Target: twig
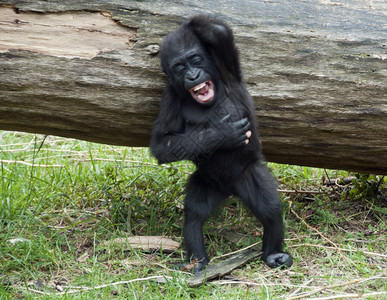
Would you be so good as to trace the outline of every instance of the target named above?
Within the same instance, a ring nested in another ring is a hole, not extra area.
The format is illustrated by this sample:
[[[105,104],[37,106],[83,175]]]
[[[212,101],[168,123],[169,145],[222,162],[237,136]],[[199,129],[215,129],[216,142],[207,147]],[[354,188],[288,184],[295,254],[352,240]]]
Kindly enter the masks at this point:
[[[383,279],[387,278],[387,277],[380,276],[376,276],[363,279],[365,278],[361,278],[353,280],[347,282],[319,288],[313,291],[299,295],[288,298],[285,299],[290,300],[305,298],[318,293],[325,290],[329,289],[333,289],[338,287],[342,287],[356,284],[364,282],[371,280],[379,279]]]
[[[307,244],[297,244],[295,245],[288,245],[288,248],[303,247],[317,247],[329,249],[335,249],[335,250],[339,249],[340,251],[351,252],[355,252],[359,251],[365,254],[371,255],[374,256],[379,256],[385,258],[387,258],[387,255],[383,255],[383,254],[366,251],[365,251],[358,249],[353,250],[351,249],[340,248],[328,246],[321,245]]]
[[[328,238],[323,235],[320,231],[315,228],[311,226],[294,211],[291,207],[291,202],[289,207],[292,213],[306,226],[310,229],[314,231],[321,237],[325,240],[332,244],[335,249],[345,258],[352,264],[354,264],[349,258],[345,256],[337,245],[332,241]]]
[[[290,190],[278,189],[278,192],[284,193],[288,193],[305,194],[321,194],[324,192],[320,191],[309,191],[299,190],[293,189],[295,190]]]
[[[212,284],[221,285],[235,284],[235,285],[239,284],[241,285],[258,286],[262,286],[264,285],[272,287],[276,287],[276,288],[280,287],[299,288],[297,289],[306,288],[311,288],[310,286],[302,285],[301,286],[292,284],[280,283],[261,283],[243,280],[221,280],[217,281],[213,281]]]
[[[384,179],[385,175],[383,175],[380,179],[376,187],[376,190],[379,190],[379,188]]]
[[[121,281],[108,284],[105,284],[93,287],[80,286],[78,287],[69,287],[72,289],[79,289],[77,290],[70,290],[57,293],[48,293],[33,289],[29,288],[28,291],[31,291],[39,294],[46,295],[64,295],[71,294],[88,291],[93,290],[100,289],[111,286],[115,286],[125,284],[127,284],[140,281],[146,281],[156,279],[172,279],[172,277],[168,276],[164,276],[158,275],[160,276],[154,276],[143,278],[139,278],[127,281]]]
[[[0,164],[4,163],[7,164],[12,164],[12,163],[16,164],[20,164],[32,167],[40,167],[44,168],[55,167],[66,167],[63,165],[45,165],[29,163],[24,161],[20,161],[6,160],[0,160]]]
[[[320,300],[337,299],[354,298],[358,299],[372,296],[376,296],[380,295],[387,294],[387,292],[371,292],[373,293],[368,293],[360,294],[362,293],[356,294],[351,294],[337,295],[325,297],[313,298],[308,299],[310,300]]]
[[[266,299],[270,299],[269,293],[269,289],[265,281],[265,278],[258,273],[258,277],[259,277],[262,283],[263,288],[265,289],[266,295]]]
[[[23,146],[27,146],[23,149],[28,149],[29,146],[33,144],[35,140],[35,136],[29,141],[31,142],[24,143],[20,143],[8,144],[0,145],[0,148],[5,147]]]
[[[250,248],[252,248],[261,243],[262,242],[259,242],[255,243],[244,248],[237,250],[233,252],[227,253],[223,255],[214,257],[213,256],[212,260],[217,259],[223,258],[229,256],[242,252]]]
[[[290,297],[291,297],[298,294],[299,293],[301,289],[306,287],[311,288],[307,285],[310,283],[315,279],[313,278],[311,279],[306,282],[301,286],[300,286],[290,294],[289,298]]]
[[[144,162],[138,161],[128,160],[101,158],[94,158],[90,159],[74,159],[70,161],[81,163],[84,163],[93,161],[110,162],[120,162],[143,165],[153,167],[162,167],[168,169],[172,169],[179,170],[176,166],[164,164],[159,165],[156,163]],[[47,165],[25,162],[27,161],[7,160],[0,160],[0,165],[1,163],[8,164],[20,164],[32,167],[40,167],[44,168],[57,167],[61,168],[66,166],[64,165],[59,165],[53,164]],[[181,171],[186,174],[191,174],[191,172],[185,171]],[[46,157],[45,157],[41,159],[46,159]]]
[[[324,184],[328,186],[333,185],[341,186],[341,187],[348,184],[352,183],[353,180],[357,178],[352,176],[351,177],[339,178],[331,179],[327,178],[329,179],[325,181]]]

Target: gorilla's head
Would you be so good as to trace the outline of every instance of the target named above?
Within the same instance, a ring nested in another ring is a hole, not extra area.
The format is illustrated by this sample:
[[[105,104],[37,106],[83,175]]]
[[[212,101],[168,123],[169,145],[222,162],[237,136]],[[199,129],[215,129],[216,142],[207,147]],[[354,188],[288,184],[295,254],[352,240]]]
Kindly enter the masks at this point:
[[[215,102],[217,94],[216,92],[219,87],[220,81],[220,77],[215,65],[212,61],[211,57],[207,50],[192,30],[186,27],[182,27],[177,30],[169,34],[164,40],[161,46],[160,54],[162,69],[166,73],[171,84],[177,93],[185,99],[194,99],[200,105],[207,106],[211,105]]]

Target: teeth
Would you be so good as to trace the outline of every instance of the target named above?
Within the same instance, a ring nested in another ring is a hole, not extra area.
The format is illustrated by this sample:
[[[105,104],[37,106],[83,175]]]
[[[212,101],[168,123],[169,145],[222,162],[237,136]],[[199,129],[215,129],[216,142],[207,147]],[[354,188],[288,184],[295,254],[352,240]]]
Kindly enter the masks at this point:
[[[195,87],[194,90],[195,92],[203,88],[206,84],[206,82],[204,82],[200,84]]]

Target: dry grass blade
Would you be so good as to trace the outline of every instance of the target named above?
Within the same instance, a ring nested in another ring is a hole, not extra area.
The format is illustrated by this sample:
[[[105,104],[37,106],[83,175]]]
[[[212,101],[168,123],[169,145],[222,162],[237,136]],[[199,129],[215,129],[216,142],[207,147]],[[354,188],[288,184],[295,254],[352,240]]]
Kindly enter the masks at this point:
[[[323,291],[326,290],[336,289],[335,288],[348,286],[357,284],[372,280],[382,279],[386,279],[385,275],[384,273],[379,276],[372,277],[368,278],[361,278],[342,283],[324,287],[320,287],[313,291],[299,295],[298,295],[293,296],[285,299],[289,300],[292,300],[306,298]],[[325,298],[328,299],[330,298]]]
[[[314,231],[322,238],[330,243],[349,263],[354,264],[349,258],[345,256],[339,247],[331,240],[324,235],[318,230],[315,228],[311,226],[302,218],[291,208],[291,202],[289,206],[290,207],[290,211],[306,226],[310,229]]]
[[[171,281],[172,277],[159,275],[160,276],[152,276],[144,278],[137,278],[132,280],[115,282],[113,283],[100,285],[92,287],[81,286],[77,287],[70,287],[71,289],[66,291],[54,293],[49,293],[29,288],[28,291],[31,291],[39,294],[46,295],[64,295],[77,293],[94,290],[105,288],[107,287],[120,285],[124,284],[128,284],[141,281],[158,280],[158,282],[161,282],[166,280],[167,279]]]
[[[355,252],[359,251],[365,254],[373,256],[377,256],[385,258],[387,258],[387,255],[382,254],[373,252],[366,251],[359,249],[347,249],[334,247],[321,245],[315,244],[310,244],[304,243],[306,244],[301,244],[291,245],[287,246],[290,248],[303,247],[315,247],[329,249],[337,250],[338,248],[340,251],[347,252]]]

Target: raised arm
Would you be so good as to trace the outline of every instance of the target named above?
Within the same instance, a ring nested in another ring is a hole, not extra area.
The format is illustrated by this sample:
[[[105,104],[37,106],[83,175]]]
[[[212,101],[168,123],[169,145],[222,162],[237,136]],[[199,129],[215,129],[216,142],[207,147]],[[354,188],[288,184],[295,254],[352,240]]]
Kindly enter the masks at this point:
[[[194,32],[208,50],[223,76],[224,68],[233,75],[236,80],[240,82],[242,78],[239,60],[239,56],[238,51],[234,44],[234,39],[232,31],[228,25],[220,20],[205,16],[200,15],[192,18],[187,24]]]

